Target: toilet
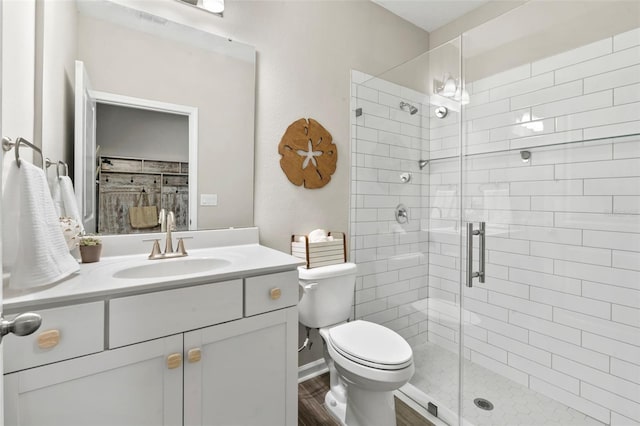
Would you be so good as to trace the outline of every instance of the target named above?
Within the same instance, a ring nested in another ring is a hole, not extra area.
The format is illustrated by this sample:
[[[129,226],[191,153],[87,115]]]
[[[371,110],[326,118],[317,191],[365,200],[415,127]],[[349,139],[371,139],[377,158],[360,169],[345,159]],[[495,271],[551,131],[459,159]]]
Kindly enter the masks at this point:
[[[352,262],[309,269],[298,267],[302,296],[299,303],[299,322],[307,327],[319,329],[324,342],[324,357],[330,372],[330,389],[325,398],[326,406],[334,417],[344,426],[392,426],[396,424],[393,392],[408,382],[414,372],[414,367],[411,347],[399,334],[381,325],[361,320],[347,322],[352,311],[357,267]]]

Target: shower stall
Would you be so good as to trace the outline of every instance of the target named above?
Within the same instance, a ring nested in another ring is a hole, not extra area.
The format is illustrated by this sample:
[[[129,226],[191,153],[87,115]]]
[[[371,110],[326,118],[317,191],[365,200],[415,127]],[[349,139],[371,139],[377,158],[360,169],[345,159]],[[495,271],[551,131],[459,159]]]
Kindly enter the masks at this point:
[[[383,324],[401,334],[413,348],[416,374],[401,391],[443,423],[451,425],[640,425],[640,17],[638,2],[557,2],[531,1],[416,58],[376,76],[352,71],[351,162],[350,257],[358,266],[355,300],[355,317]]]

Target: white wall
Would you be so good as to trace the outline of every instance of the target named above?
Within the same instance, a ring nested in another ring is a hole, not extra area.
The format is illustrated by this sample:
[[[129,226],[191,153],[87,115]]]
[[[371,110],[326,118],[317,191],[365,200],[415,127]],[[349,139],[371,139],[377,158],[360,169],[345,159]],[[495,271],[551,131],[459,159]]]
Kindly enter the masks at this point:
[[[2,79],[2,124],[3,136],[8,136],[14,140],[20,136],[39,145],[41,141],[34,141],[34,95],[35,37],[35,0],[12,0],[3,2],[2,41],[3,70]],[[20,150],[21,157],[30,160],[32,156],[31,149],[24,148]],[[5,155],[6,159],[14,157]],[[20,44],[14,41],[21,40]]]
[[[434,30],[430,33],[429,48],[433,49],[457,37],[464,32],[483,24],[527,2],[527,0],[494,0],[488,2],[451,22],[441,27]]]
[[[289,233],[306,233],[317,226],[338,230],[348,230],[349,166],[349,72],[352,67],[374,74],[418,55],[426,50],[428,39],[427,33],[388,13],[378,6],[369,2],[304,2],[281,4],[280,17],[282,23],[288,23],[286,31],[275,31],[274,37],[265,45],[256,41],[257,50],[275,48],[296,33],[296,42],[285,48],[279,48],[273,57],[259,56],[258,126],[256,146],[256,223],[261,229],[261,240],[267,245],[287,251]],[[280,169],[278,162],[277,144],[287,125],[300,117],[312,117],[321,122],[332,134],[339,151],[338,166],[330,184],[319,190],[307,190],[290,184]],[[299,19],[301,15],[314,16],[313,20]]]
[[[100,154],[104,156],[120,156],[156,160],[189,162],[188,116],[103,104],[97,104],[97,114],[96,140],[100,147]]]
[[[38,78],[42,80],[36,86],[41,92],[36,94],[39,100],[36,103],[36,122],[40,127],[35,130],[42,142],[43,153],[53,161],[65,161],[72,167],[74,128],[74,61],[76,57],[76,15],[75,3],[64,1],[53,2],[45,0],[37,0],[42,14],[42,32],[37,33],[38,43],[41,47],[40,58],[42,62],[42,72],[38,73]],[[56,175],[53,167],[49,172],[49,176]]]

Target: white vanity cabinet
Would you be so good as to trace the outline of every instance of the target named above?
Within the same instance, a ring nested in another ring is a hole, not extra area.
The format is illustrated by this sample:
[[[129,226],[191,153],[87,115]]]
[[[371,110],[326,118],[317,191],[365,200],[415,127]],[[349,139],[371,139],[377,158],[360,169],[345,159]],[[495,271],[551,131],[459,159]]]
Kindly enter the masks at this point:
[[[280,310],[216,326],[190,332],[184,335],[185,355],[184,379],[185,405],[185,425],[222,425],[263,426],[297,425],[297,348],[290,343],[297,341],[297,307]]]
[[[84,337],[74,331],[83,320],[72,313],[82,311],[82,305],[69,305],[52,309],[62,323],[56,325],[60,331],[59,344],[43,355],[29,353],[37,352],[38,332],[20,348],[26,361],[15,363],[22,369],[5,374],[5,425],[240,425],[280,426],[297,424],[297,315],[298,287],[296,270],[144,293],[84,304],[93,311],[104,312],[104,316],[83,328]],[[100,351],[91,355],[83,338],[103,341]],[[43,313],[43,330],[47,331],[47,310],[34,310]],[[21,356],[10,348],[6,356]],[[76,346],[85,352],[68,349]]]
[[[182,335],[177,335],[147,342],[8,374],[4,378],[5,412],[5,425],[43,425],[76,426],[96,425],[141,426],[182,425],[182,386],[183,372],[180,364],[177,368],[168,368],[167,361],[173,355],[182,355]]]

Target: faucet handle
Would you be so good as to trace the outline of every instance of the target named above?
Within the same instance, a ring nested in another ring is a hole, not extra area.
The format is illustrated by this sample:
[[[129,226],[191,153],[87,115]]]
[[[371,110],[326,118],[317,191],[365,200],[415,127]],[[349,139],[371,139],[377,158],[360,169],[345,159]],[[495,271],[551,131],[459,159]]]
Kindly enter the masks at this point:
[[[147,240],[143,240],[143,242],[148,242],[153,241],[153,245],[151,253],[149,256],[149,259],[153,259],[161,255],[161,252],[159,243],[160,239],[145,239]]]
[[[184,239],[190,239],[193,237],[180,237],[182,238],[178,238],[178,245],[176,251],[178,253],[179,253],[184,256],[187,256],[188,254],[185,248],[184,241]]]

